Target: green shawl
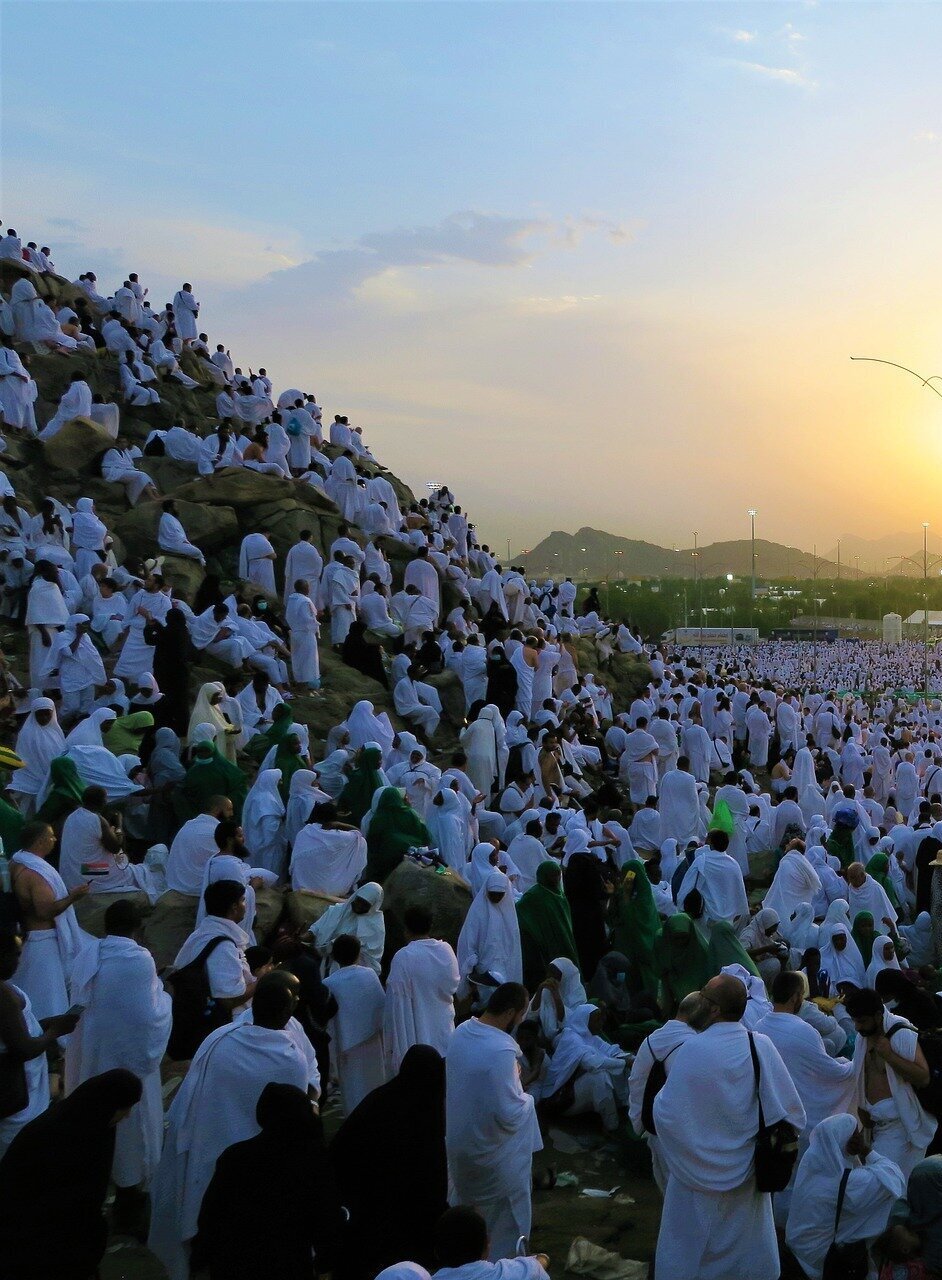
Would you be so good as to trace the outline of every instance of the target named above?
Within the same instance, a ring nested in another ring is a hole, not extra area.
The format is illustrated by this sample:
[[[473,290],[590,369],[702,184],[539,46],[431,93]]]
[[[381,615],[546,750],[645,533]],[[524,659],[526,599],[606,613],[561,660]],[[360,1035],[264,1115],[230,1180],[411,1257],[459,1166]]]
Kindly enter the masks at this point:
[[[37,813],[37,819],[52,823],[67,816],[81,805],[85,785],[80,776],[76,766],[69,756],[64,755],[51,759],[50,764],[50,778],[51,788],[43,804]]]
[[[657,911],[650,882],[643,864],[638,860],[627,860],[622,868],[623,875],[609,906],[609,920],[611,927],[611,950],[618,951],[630,960],[642,989],[656,995],[657,985],[657,973],[654,961],[655,947],[661,933],[661,921]]]
[[[103,745],[116,756],[127,754],[140,755],[142,737],[155,723],[151,712],[142,710],[117,718],[110,729],[102,736]]]
[[[289,704],[282,702],[275,706],[272,713],[272,725],[264,732],[253,736],[246,745],[245,754],[259,764],[273,747],[280,747],[288,736],[293,722],[293,713]]]
[[[896,891],[889,874],[889,856],[881,852],[873,855],[867,863],[865,869],[870,876],[881,885],[894,908],[898,911],[900,905]]]
[[[240,819],[247,788],[246,779],[238,767],[223,758],[214,743],[200,743],[196,749],[201,755],[196,755],[183,780],[176,786],[173,795],[174,807],[179,817],[185,821],[204,812],[210,799],[215,796],[226,796],[232,801],[235,819]]]
[[[281,771],[281,780],[278,787],[282,800],[287,804],[290,792],[290,785],[293,775],[297,772],[308,767],[304,758],[300,751],[300,740],[296,734],[288,734],[276,752],[273,763],[271,767]],[[298,751],[292,748],[292,743],[297,743]]]
[[[842,870],[846,869],[856,858],[853,838],[854,834],[853,829],[835,825],[825,847],[828,854],[836,857],[840,860]]]
[[[712,975],[707,946],[701,938],[691,918],[686,913],[680,912],[669,918],[664,924],[654,950],[654,960],[670,1006],[674,1009],[686,995],[701,989]]]
[[[711,976],[717,976],[725,966],[736,964],[743,966],[748,972],[757,977],[761,977],[756,964],[742,945],[731,923],[727,921],[717,921],[712,925],[708,953]]]
[[[856,914],[854,918],[851,932],[861,954],[865,967],[871,963],[873,946],[876,936],[874,929],[874,919],[871,912],[864,911]],[[865,932],[860,926],[861,922],[869,922],[870,928],[869,932]]]
[[[20,834],[25,823],[23,817],[16,808],[15,808],[0,796],[0,839],[8,857],[20,848]]]
[[[579,960],[573,932],[570,907],[561,887],[561,868],[557,862],[543,862],[537,867],[536,876],[537,883],[523,894],[516,905],[522,953],[524,982],[532,993],[546,976],[547,966],[558,957],[567,957],[578,966]]]
[[[401,790],[394,787],[385,787],[382,792],[376,808],[371,817],[367,834],[368,861],[365,873],[368,879],[381,884],[401,862],[409,848],[427,846],[430,838],[425,824],[413,808],[407,803]]]
[[[338,813],[355,825],[359,825],[370,808],[374,793],[384,785],[380,771],[382,764],[382,751],[377,747],[363,747],[359,753],[357,763],[337,800]]]

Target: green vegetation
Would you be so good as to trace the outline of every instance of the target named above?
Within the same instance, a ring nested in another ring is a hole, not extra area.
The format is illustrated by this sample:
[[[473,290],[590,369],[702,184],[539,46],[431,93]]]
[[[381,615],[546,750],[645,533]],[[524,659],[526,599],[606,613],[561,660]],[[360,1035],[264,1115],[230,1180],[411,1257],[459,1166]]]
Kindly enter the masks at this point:
[[[731,582],[724,577],[703,578],[697,584],[689,579],[667,578],[630,582],[617,581],[579,584],[579,602],[596,585],[603,610],[619,620],[629,620],[646,636],[655,636],[675,626],[701,624],[708,626],[755,626],[766,636],[775,628],[788,626],[794,616],[813,616],[817,599],[819,616],[875,620],[892,611],[905,618],[914,611],[923,609],[926,596],[929,610],[942,610],[942,578],[937,571],[924,582],[922,578],[874,577],[855,580],[813,580],[761,581],[754,605],[750,598],[750,580],[746,577],[737,577]]]

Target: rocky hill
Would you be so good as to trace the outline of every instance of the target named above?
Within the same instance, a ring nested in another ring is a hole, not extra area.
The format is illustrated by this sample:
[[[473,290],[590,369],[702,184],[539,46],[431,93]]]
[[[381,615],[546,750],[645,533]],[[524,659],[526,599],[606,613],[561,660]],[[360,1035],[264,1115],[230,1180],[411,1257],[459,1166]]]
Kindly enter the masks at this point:
[[[136,464],[152,477],[162,497],[173,496],[188,535],[206,554],[206,572],[218,574],[226,587],[236,584],[239,544],[247,532],[265,530],[282,557],[304,529],[310,529],[326,560],[341,521],[335,503],[310,485],[240,468],[227,469],[205,477],[168,457],[144,457]],[[80,418],[68,423],[47,443],[8,430],[0,464],[16,490],[18,502],[32,514],[47,494],[71,503],[80,496],[90,496],[115,539],[118,561],[125,555],[155,555],[160,503],[143,500],[130,509],[122,486],[105,482],[100,475],[100,459],[113,442],[96,422]],[[159,379],[160,404],[138,408],[123,405],[120,394],[117,357],[105,351],[81,351],[72,355],[36,354],[16,344],[39,389],[36,418],[42,425],[52,416],[73,373],[81,370],[93,392],[121,404],[120,432],[133,444],[142,446],[151,430],[180,424],[204,435],[216,421],[216,387],[199,358],[185,349],[180,360],[183,371],[201,385],[191,390],[168,378]],[[295,711],[319,739],[345,716],[356,701],[366,697],[398,723],[389,693],[377,682],[346,666],[325,644],[321,644],[322,692],[295,701]],[[39,294],[55,308],[74,301],[79,290],[59,275],[36,275],[13,263],[0,261],[0,286],[6,294],[16,279],[29,275]],[[463,718],[463,698],[455,675],[447,673],[431,678],[440,688],[447,715],[438,736],[441,751],[453,747]],[[205,573],[194,560],[165,555],[163,573],[191,601]],[[621,658],[608,680],[626,707],[648,668]],[[394,573],[393,590],[399,589],[410,549],[393,538],[379,538]],[[5,634],[2,645],[16,675],[26,683],[24,633]],[[416,499],[406,483],[366,458],[357,462],[367,472],[383,471],[404,507]],[[208,659],[193,672],[193,685],[233,673]],[[596,655],[586,647],[583,670],[595,669]],[[457,603],[446,584],[442,596],[447,610]],[[326,443],[322,450],[332,458],[340,451]]]
[[[556,530],[529,552],[516,554],[513,559],[535,577],[568,577],[597,581],[607,577],[622,578],[695,577],[695,561],[692,547],[672,549],[643,541],[622,537],[584,526],[573,535]],[[757,579],[810,578],[814,569],[812,552],[758,539],[755,545]],[[701,576],[715,577],[731,573],[738,577],[750,576],[752,547],[749,539],[706,544],[699,547],[698,571]],[[837,578],[837,564],[819,557],[818,572],[824,579]],[[843,565],[842,576],[848,578],[858,576],[853,568]]]

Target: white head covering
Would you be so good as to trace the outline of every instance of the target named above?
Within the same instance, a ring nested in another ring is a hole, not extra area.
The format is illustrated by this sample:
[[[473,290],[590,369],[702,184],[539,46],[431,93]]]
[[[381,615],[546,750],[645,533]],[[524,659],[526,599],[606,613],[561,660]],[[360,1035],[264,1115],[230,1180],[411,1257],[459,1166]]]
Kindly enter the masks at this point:
[[[888,935],[879,935],[874,938],[871,960],[866,972],[866,987],[874,988],[877,974],[885,969],[900,969],[892,938]]]
[[[519,930],[510,880],[501,872],[492,869],[473,900],[458,938],[457,952],[460,972],[465,985],[469,974],[474,970],[487,973],[503,982],[522,982],[522,960]],[[504,895],[499,902],[494,903],[487,896],[490,891]]]

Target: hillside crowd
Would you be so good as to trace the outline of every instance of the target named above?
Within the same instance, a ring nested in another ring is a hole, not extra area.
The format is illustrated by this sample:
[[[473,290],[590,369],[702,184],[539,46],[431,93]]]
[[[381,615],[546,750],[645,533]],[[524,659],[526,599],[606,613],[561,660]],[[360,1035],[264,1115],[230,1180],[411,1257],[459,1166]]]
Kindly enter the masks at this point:
[[[2,693],[6,724],[0,964],[0,1277],[94,1277],[111,1229],[145,1239],[172,1279],[337,1274],[355,1280],[545,1280],[549,1258],[530,1249],[533,1160],[549,1121],[596,1126],[615,1139],[642,1135],[664,1204],[654,1269],[658,1280],[774,1280],[790,1265],[798,1275],[942,1276],[942,1157],[933,1154],[941,1109],[942,707],[934,698],[900,696],[922,664],[915,647],[765,643],[752,648],[661,651],[566,580],[537,582],[493,555],[446,486],[417,501],[381,466],[344,414],[325,429],[316,396],[240,366],[200,329],[198,301],[188,283],[157,311],[135,273],[109,296],[86,271],[58,311],[41,298],[51,253],[7,231],[0,239],[0,271],[12,284],[0,307],[0,406],[6,438],[45,449],[80,419],[107,434],[100,475],[127,506],[159,509],[152,556],[122,556],[91,496],[23,498],[27,464],[0,465],[0,610],[7,633]],[[264,526],[244,535],[218,573],[145,467],[167,456],[207,483],[245,469],[310,490],[336,523],[330,543],[306,528],[281,552]],[[30,370],[92,353],[111,394],[95,393],[79,369],[54,404]],[[194,397],[188,420],[125,439],[121,417],[145,422],[171,380]],[[344,667],[366,693],[320,734],[312,723]],[[334,1094],[344,1118],[327,1145],[319,1112]],[[190,600],[182,563],[201,571]]]

